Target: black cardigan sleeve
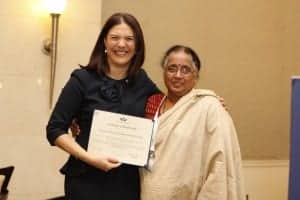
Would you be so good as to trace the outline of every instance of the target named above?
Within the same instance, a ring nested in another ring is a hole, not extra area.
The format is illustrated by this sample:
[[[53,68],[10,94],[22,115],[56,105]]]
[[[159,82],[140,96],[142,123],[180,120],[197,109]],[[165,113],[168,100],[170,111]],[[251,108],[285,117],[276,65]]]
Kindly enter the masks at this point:
[[[47,134],[47,138],[50,144],[54,145],[56,138],[63,134],[66,134],[71,123],[73,118],[75,117],[79,110],[81,104],[84,97],[85,86],[84,85],[84,81],[81,80],[84,72],[82,69],[75,69],[72,74],[70,78],[62,90],[60,95],[49,119],[46,129]]]

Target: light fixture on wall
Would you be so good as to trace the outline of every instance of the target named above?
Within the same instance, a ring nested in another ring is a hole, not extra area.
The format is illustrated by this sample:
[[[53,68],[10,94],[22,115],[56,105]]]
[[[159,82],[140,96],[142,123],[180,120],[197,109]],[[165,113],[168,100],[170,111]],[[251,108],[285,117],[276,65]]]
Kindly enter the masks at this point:
[[[49,102],[50,107],[51,109],[53,101],[54,85],[55,81],[56,63],[57,51],[58,31],[59,19],[60,15],[64,10],[66,2],[66,0],[45,0],[46,5],[51,17],[52,24],[51,35],[51,39],[45,39],[43,48],[45,53],[51,57],[50,81]]]

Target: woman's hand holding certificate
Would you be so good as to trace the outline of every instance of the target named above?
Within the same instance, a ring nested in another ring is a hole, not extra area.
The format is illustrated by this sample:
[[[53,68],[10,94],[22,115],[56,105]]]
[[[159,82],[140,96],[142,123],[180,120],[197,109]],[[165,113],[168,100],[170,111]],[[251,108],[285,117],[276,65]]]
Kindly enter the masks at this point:
[[[96,155],[102,155],[107,156],[118,159],[119,162],[135,165],[141,166],[145,166],[148,159],[149,151],[153,128],[153,124],[152,120],[147,119],[143,118],[103,111],[95,110],[94,112],[93,119],[90,136],[88,148],[88,152],[92,153]]]
[[[120,166],[123,163],[120,163],[117,159],[103,156],[99,155],[95,155],[91,157],[88,163],[92,164],[91,165],[104,171],[107,172],[112,169]]]

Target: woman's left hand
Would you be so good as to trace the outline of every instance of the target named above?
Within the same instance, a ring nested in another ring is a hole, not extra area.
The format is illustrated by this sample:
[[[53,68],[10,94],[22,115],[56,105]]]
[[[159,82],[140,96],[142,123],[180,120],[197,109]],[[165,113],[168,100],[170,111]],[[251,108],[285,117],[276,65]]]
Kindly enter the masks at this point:
[[[227,106],[223,97],[219,96],[217,96],[217,97],[221,104],[224,108],[227,112],[229,110]]]
[[[73,137],[77,137],[80,133],[80,128],[78,124],[76,119],[73,119],[71,124],[69,128],[70,128],[71,132]]]

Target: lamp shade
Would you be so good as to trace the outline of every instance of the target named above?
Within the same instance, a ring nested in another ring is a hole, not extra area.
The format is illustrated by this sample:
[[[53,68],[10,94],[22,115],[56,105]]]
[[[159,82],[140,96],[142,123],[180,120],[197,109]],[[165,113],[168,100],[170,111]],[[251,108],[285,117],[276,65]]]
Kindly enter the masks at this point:
[[[57,14],[61,14],[64,10],[66,4],[66,0],[45,0],[45,3],[49,12],[50,13]]]

